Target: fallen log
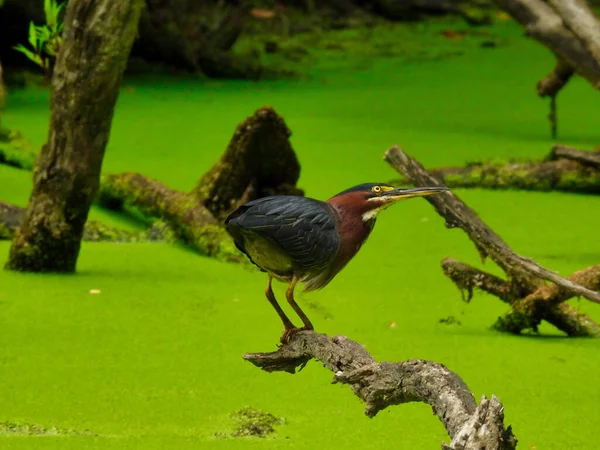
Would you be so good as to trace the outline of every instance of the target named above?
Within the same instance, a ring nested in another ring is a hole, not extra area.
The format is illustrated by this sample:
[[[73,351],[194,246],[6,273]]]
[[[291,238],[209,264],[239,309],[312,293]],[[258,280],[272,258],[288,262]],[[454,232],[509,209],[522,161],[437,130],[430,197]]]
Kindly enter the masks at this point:
[[[496,295],[513,306],[513,311],[521,312],[521,303],[518,299],[547,287],[544,281],[550,281],[560,289],[561,295],[582,296],[594,302],[600,303],[600,293],[595,291],[595,285],[581,284],[581,278],[566,279],[532,261],[517,254],[465,204],[452,191],[426,198],[446,221],[447,228],[461,227],[469,237],[478,251],[483,262],[488,256],[505,272],[509,284],[503,283],[501,279],[464,265],[460,267],[454,262],[444,270],[463,292],[467,290],[467,297],[470,301],[473,287],[481,288]],[[526,328],[535,328],[541,319],[547,320],[569,335],[575,336],[586,335],[600,337],[599,326],[587,316],[574,312],[565,303],[555,302],[547,304],[543,310],[546,316],[541,315],[541,309],[536,309],[535,314],[527,324],[522,319],[518,325],[505,321],[504,325],[497,327],[505,331],[518,332]],[[441,182],[430,174],[415,160],[407,155],[395,145],[386,152],[385,159],[390,165],[409,180],[411,184],[419,186],[442,186]]]
[[[94,220],[88,220],[85,225],[82,241],[91,242],[105,242],[128,243],[153,241],[158,242],[173,242],[174,238],[170,229],[166,224],[159,222],[153,224],[148,230],[141,232],[133,232],[114,227],[111,227]],[[25,209],[11,204],[0,201],[0,240],[11,240],[25,217]]]
[[[311,331],[302,331],[293,335],[288,343],[272,353],[246,353],[243,358],[266,372],[280,371],[294,374],[297,367],[303,368],[312,358],[318,361],[335,374],[333,382],[349,385],[356,396],[366,403],[365,415],[372,418],[389,406],[412,402],[420,402],[429,404],[446,429],[451,440],[450,444],[442,443],[442,450],[508,450],[516,448],[517,441],[510,426],[504,427],[504,406],[494,394],[489,400],[483,395],[478,406],[472,393],[461,378],[441,364],[429,361],[415,359],[397,363],[387,362],[378,363],[360,344],[343,336],[331,337]]]
[[[150,219],[159,218],[169,224],[176,238],[188,246],[206,255],[222,260],[241,263],[245,261],[241,254],[235,247],[231,239],[209,211],[191,194],[176,191],[155,180],[136,173],[125,173],[121,174],[103,176],[97,200],[100,205],[118,211],[138,211],[145,217]]]
[[[450,187],[498,189],[506,190],[510,189],[540,191],[556,191],[595,194],[600,194],[600,164],[600,152],[591,152],[572,149],[558,145],[553,147],[549,156],[543,161],[511,161],[497,160],[470,163],[463,167],[450,167],[433,169],[428,172],[440,182]],[[391,184],[403,185],[410,184],[409,178],[404,176],[390,181]]]

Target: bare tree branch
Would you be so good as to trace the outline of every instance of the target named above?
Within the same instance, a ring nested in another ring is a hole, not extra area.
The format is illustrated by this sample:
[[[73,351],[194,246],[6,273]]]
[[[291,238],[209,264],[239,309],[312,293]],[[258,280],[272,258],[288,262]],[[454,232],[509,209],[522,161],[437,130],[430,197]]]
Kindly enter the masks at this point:
[[[491,294],[497,297],[504,302],[511,304],[521,297],[513,291],[519,290],[519,287],[489,273],[479,270],[474,267],[450,258],[445,258],[442,262],[442,268],[445,274],[451,279],[461,292],[464,301],[468,303],[471,301],[473,294],[473,289],[477,288],[483,291]]]
[[[596,61],[600,61],[600,23],[595,14],[589,6],[584,0],[549,0],[549,3],[552,7],[560,16],[568,28],[579,38],[583,45],[593,56]]]
[[[537,92],[540,97],[555,97],[558,93],[568,82],[574,73],[572,66],[559,59],[551,73],[539,81],[537,85]]]
[[[460,227],[467,233],[478,250],[483,261],[488,256],[501,267],[512,281],[532,290],[542,286],[542,280],[551,281],[573,293],[573,295],[581,295],[593,302],[600,303],[600,294],[563,278],[539,265],[530,259],[521,256],[513,252],[504,241],[481,220],[474,211],[461,201],[454,192],[446,192],[435,196],[425,197],[445,220],[448,228]],[[441,182],[429,174],[418,162],[407,155],[398,147],[394,146],[385,153],[385,160],[395,169],[406,176],[415,186],[443,186]]]
[[[504,428],[503,406],[495,396],[489,400],[484,397],[477,406],[474,397],[465,383],[459,376],[442,365],[434,362],[421,360],[410,360],[398,363],[387,362],[377,363],[361,345],[343,336],[331,337],[311,331],[302,331],[293,335],[289,343],[270,353],[246,353],[244,359],[268,372],[282,371],[294,374],[297,367],[303,367],[311,358],[320,361],[335,374],[333,382],[349,385],[355,394],[366,403],[365,415],[372,417],[388,406],[412,402],[428,403],[445,427],[452,441],[449,445],[442,443],[442,449],[467,450],[507,450],[516,448],[517,441],[510,428]]]

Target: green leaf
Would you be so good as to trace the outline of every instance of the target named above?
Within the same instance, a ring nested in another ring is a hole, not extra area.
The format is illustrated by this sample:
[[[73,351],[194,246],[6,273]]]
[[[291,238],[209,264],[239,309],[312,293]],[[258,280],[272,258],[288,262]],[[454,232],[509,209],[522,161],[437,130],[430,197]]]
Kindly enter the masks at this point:
[[[39,65],[42,65],[40,56],[34,53],[22,45],[20,44],[18,45],[13,47],[13,49],[22,53],[29,59],[35,63]]]
[[[36,28],[33,22],[30,22],[29,31],[29,35],[28,40],[32,47],[36,48],[37,40],[37,35]]]
[[[53,17],[52,15],[53,11],[52,4],[52,0],[44,0],[44,10],[46,17],[46,22],[49,26],[53,21]]]

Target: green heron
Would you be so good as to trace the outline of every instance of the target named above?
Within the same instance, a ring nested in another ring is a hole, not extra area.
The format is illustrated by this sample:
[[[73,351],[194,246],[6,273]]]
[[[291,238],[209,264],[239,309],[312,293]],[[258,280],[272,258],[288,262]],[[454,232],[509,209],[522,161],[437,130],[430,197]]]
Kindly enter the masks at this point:
[[[377,214],[399,200],[435,194],[450,190],[445,187],[427,187],[400,189],[384,183],[369,183],[356,186],[339,193],[325,202],[301,196],[284,195],[264,197],[249,202],[235,209],[225,220],[226,229],[233,238],[237,248],[247,256],[252,263],[268,274],[268,285],[265,295],[280,317],[285,328],[280,342],[285,343],[291,334],[300,330],[314,330],[312,323],[294,300],[294,290],[298,282],[304,283],[305,292],[322,289],[338,274],[357,253],[369,236],[374,227]],[[289,284],[286,293],[287,300],[304,324],[303,328],[296,328],[278,304],[272,289],[272,278]]]

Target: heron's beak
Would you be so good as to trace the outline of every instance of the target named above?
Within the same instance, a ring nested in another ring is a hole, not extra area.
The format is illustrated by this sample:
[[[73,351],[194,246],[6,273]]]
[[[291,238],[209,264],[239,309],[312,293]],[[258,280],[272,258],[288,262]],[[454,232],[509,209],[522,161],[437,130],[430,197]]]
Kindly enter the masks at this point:
[[[450,189],[446,187],[420,187],[418,188],[409,188],[403,189],[397,188],[383,193],[382,197],[388,202],[392,203],[397,201],[406,199],[410,198],[426,196],[437,194],[443,192],[450,191]]]

